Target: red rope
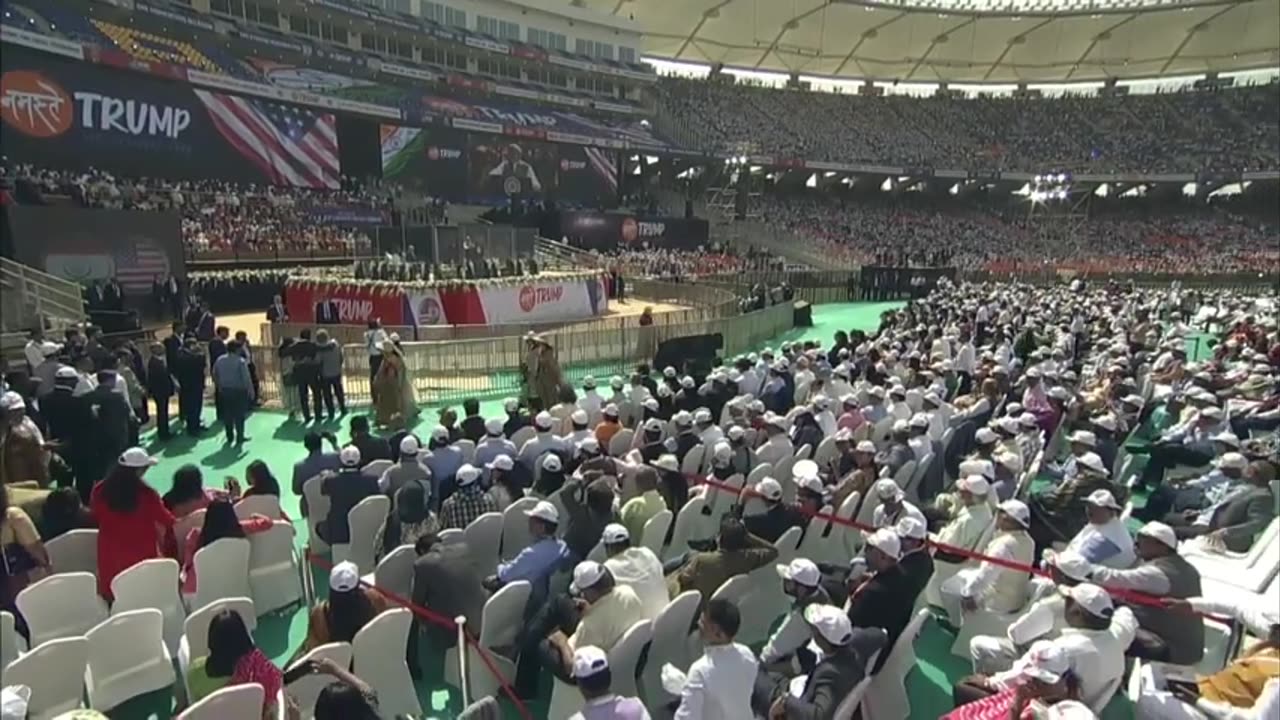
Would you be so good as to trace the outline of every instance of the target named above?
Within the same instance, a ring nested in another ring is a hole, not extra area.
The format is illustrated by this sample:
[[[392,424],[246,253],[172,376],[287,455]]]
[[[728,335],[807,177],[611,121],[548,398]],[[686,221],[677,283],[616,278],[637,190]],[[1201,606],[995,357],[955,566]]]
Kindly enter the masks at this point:
[[[1048,572],[1037,567],[987,555],[976,551],[926,539],[926,545],[949,554],[991,563],[1004,568],[1049,578]],[[1167,608],[1166,599],[1127,589],[1102,586],[1108,593],[1128,603],[1160,608]],[[741,488],[716,480],[711,477],[687,476],[693,485],[703,485],[713,490],[747,498],[764,497],[749,486]],[[813,519],[819,519],[835,524],[853,528],[865,533],[874,532],[877,528],[860,523],[852,519],[796,506],[798,512]],[[1196,612],[1196,614],[1230,626],[1233,620],[1206,613]]]
[[[377,592],[394,604],[404,607],[423,620],[456,633],[457,625],[453,618],[447,617],[422,606],[416,605],[410,600],[395,593],[366,582],[362,579],[360,584]],[[503,692],[512,702],[521,716],[527,720],[533,720],[533,715],[516,693],[513,687],[498,669],[488,651],[479,645],[477,640],[468,629],[464,634],[466,641],[477,653],[489,671],[498,681]],[[333,563],[326,558],[312,553],[308,549],[307,554],[308,562],[326,571],[332,570]]]

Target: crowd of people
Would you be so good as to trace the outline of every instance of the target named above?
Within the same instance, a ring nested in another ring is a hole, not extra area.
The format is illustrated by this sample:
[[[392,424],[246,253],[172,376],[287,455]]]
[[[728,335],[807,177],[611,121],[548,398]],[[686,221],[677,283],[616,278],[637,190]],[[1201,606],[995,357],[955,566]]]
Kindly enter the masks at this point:
[[[732,274],[748,271],[782,270],[784,266],[784,259],[757,248],[749,248],[741,254],[730,247],[715,246],[688,250],[669,248],[621,248],[608,253],[595,253],[599,264],[617,268],[627,275],[676,281],[693,280],[706,276]]]
[[[509,400],[502,415],[484,417],[474,401],[417,436],[408,422],[384,437],[373,432],[368,416],[353,416],[348,439],[312,430],[290,479],[295,496],[315,477],[331,504],[316,530],[330,544],[351,541],[347,511],[372,494],[392,499],[381,548],[416,547],[413,601],[434,613],[479,624],[487,597],[507,584],[529,582],[533,590],[513,648],[515,693],[533,698],[547,672],[557,679],[550,713],[581,708],[584,717],[644,718],[637,700],[610,694],[610,653],[635,624],[654,619],[681,593],[696,592],[700,657],[662,670],[665,695],[646,688],[646,707],[682,718],[826,718],[862,679],[877,676],[910,621],[918,598],[956,626],[983,612],[1012,614],[1008,636],[979,635],[970,643],[975,673],[954,683],[955,718],[1003,718],[1053,710],[1061,717],[1096,718],[1131,658],[1191,666],[1204,654],[1203,612],[1230,614],[1258,632],[1264,641],[1213,674],[1178,683],[1145,669],[1133,699],[1141,717],[1268,717],[1280,702],[1278,599],[1247,594],[1206,597],[1199,569],[1219,552],[1246,552],[1276,515],[1273,482],[1280,459],[1280,340],[1273,298],[1224,292],[1191,295],[1105,286],[954,285],[942,280],[934,292],[884,316],[877,332],[839,332],[829,346],[800,341],[718,362],[707,372],[640,366],[630,378],[584,379],[580,394],[552,375],[559,402]],[[99,454],[62,489],[20,489],[12,481],[61,484],[58,466],[94,440],[65,429],[59,409],[76,398],[85,375],[56,363],[51,391],[8,377],[0,442],[8,535],[33,559],[28,570],[6,575],[7,599],[49,567],[43,544],[70,525],[99,527],[99,588],[109,600],[112,577],[142,559],[178,555],[170,532],[180,516],[204,508],[206,519],[187,544],[254,532],[272,518],[235,521],[230,502],[243,495],[284,493],[270,466],[256,461],[246,474],[247,488],[204,489],[198,467],[184,467],[163,499],[142,480],[154,460],[136,446]],[[308,639],[294,656],[332,640],[348,640],[388,605],[348,561],[331,571],[329,598],[310,610]],[[517,503],[526,518],[529,544],[496,566],[477,566],[465,540],[443,543],[440,534]],[[209,648],[239,647],[232,658],[253,655],[252,673],[229,673],[220,654],[192,667],[192,689],[253,681],[279,688],[281,670],[257,654],[233,619],[211,626]],[[778,562],[779,619],[716,592],[730,579]],[[822,508],[869,524],[824,558],[807,556]],[[105,427],[128,391],[127,375],[103,358],[90,404]],[[252,384],[232,340],[213,369],[224,403],[244,403]],[[1188,357],[1189,322],[1211,324],[1219,341],[1204,360]],[[66,349],[35,335],[27,348],[36,378]],[[340,667],[317,670],[331,675],[366,707],[369,689]],[[651,522],[666,510],[679,519],[663,538],[650,537]],[[768,640],[758,655],[737,636],[750,628]],[[411,646],[442,643],[440,628],[427,625]],[[1136,534],[1122,508],[1145,497]],[[375,459],[393,463],[377,477],[360,470]],[[85,364],[103,355],[90,336],[84,346]],[[1032,578],[1042,562],[1049,578]]]
[[[820,161],[950,169],[995,169],[1039,173],[1053,170],[1074,172],[1193,173],[1208,169],[1242,171],[1272,169],[1280,160],[1280,148],[1276,144],[1280,105],[1274,85],[1217,91],[1105,97],[1011,98],[950,99],[897,96],[873,97],[761,87],[685,78],[664,78],[658,82],[658,101],[670,135],[697,149],[734,155],[751,154]]]
[[[946,250],[944,261],[961,269],[1003,272],[1057,269],[1091,273],[1141,272],[1202,274],[1252,272],[1280,265],[1280,228],[1212,208],[1150,213],[1120,207],[1075,220],[1043,220],[1032,217],[1023,206],[986,208],[976,204],[908,197],[892,201],[843,199],[817,193],[795,197],[765,196],[761,212],[770,231],[781,240],[799,240],[828,257],[836,258],[850,265],[877,264],[887,251],[911,265],[932,265],[941,248]]]

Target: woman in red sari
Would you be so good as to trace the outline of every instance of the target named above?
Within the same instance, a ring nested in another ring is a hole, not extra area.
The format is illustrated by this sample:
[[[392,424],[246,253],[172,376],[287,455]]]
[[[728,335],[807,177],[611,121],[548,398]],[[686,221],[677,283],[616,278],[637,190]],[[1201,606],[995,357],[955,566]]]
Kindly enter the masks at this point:
[[[105,479],[97,483],[91,492],[90,509],[98,523],[98,591],[109,602],[112,598],[110,587],[115,576],[139,562],[164,556],[166,548],[174,548],[173,535],[174,517],[164,505],[158,493],[143,482],[142,477],[146,470],[158,462],[141,448],[135,446],[125,451]]]
[[[1064,647],[1049,640],[1035,642],[1011,670],[989,679],[965,678],[953,691],[958,703],[963,698],[991,694],[959,705],[940,720],[1029,720],[1053,717],[1051,707],[1061,703],[1064,709],[1072,708],[1073,712],[1064,717],[1077,717],[1080,710],[1089,713],[1085,717],[1092,717],[1087,708],[1074,702],[1079,700],[1079,679],[1072,667],[1072,657]]]

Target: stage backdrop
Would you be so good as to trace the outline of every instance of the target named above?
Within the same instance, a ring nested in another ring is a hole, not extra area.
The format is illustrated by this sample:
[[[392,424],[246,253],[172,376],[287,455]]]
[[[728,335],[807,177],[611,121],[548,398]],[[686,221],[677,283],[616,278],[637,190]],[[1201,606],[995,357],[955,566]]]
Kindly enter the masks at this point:
[[[8,210],[16,260],[84,285],[94,281],[115,277],[127,295],[145,295],[150,293],[155,276],[164,277],[171,273],[185,279],[185,266],[181,237],[180,214],[162,212],[87,209],[65,206],[10,206]]]
[[[693,250],[708,243],[709,225],[705,219],[695,218],[634,216],[625,214],[582,211],[566,211],[561,213],[560,235],[569,239],[570,244],[584,249],[606,251],[629,246]]]
[[[316,305],[323,299],[332,299],[337,303],[342,324],[364,324],[377,317],[384,325],[490,325],[569,322],[603,315],[609,309],[604,275],[587,274],[574,276],[525,278],[511,281],[482,281],[478,284],[462,283],[429,287],[410,284],[350,282],[300,279],[289,281],[284,298],[293,322],[314,322]]]
[[[145,176],[178,179],[211,179],[336,189],[339,175],[338,147],[334,116],[300,107],[208,91],[180,82],[172,82],[26,50],[6,44],[0,78],[0,115],[4,128],[4,151],[10,160],[77,169],[95,168],[123,176]]]

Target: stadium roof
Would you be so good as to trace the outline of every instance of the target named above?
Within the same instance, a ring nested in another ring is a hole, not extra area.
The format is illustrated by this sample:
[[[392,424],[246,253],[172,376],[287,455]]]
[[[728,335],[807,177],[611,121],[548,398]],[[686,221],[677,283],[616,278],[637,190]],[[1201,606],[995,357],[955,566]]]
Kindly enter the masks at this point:
[[[645,55],[688,62],[710,63],[755,70],[905,82],[998,83],[1052,83],[1169,76],[1280,66],[1280,0],[792,0],[571,0],[574,5],[635,20],[645,34]]]

